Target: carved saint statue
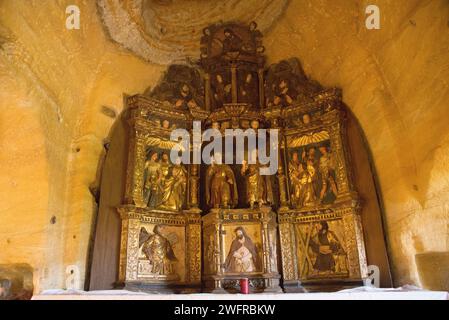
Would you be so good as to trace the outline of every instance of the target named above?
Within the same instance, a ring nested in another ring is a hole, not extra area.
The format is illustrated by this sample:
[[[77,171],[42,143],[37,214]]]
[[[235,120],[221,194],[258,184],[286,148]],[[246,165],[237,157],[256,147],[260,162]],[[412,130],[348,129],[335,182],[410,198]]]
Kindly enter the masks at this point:
[[[310,246],[311,250],[317,256],[313,265],[314,271],[319,274],[324,273],[347,272],[346,259],[346,254],[339,240],[333,231],[329,230],[328,222],[322,220],[317,226],[318,231],[311,237]]]
[[[246,198],[247,204],[249,204],[251,209],[254,208],[255,203],[259,204],[259,207],[271,201],[271,186],[268,180],[268,176],[263,176],[259,173],[262,166],[259,162],[257,152],[256,150],[255,155],[255,159],[256,163],[252,164],[249,164],[244,160],[242,164],[241,173],[246,179]]]
[[[241,38],[230,28],[226,28],[225,30],[224,28],[224,36],[222,51],[223,55],[225,55],[229,53],[239,52],[242,50],[243,42]]]
[[[154,152],[150,154],[150,158],[146,161],[145,165],[144,178],[144,190],[143,194],[146,203],[149,208],[154,208],[158,206],[160,202],[161,192],[161,180],[162,176],[160,163],[158,161],[158,153]]]
[[[303,170],[301,162],[299,158],[298,152],[294,152],[292,155],[292,158],[289,164],[289,175],[291,183],[290,191],[291,195],[292,202],[296,205],[298,206],[301,193],[302,186],[303,184],[301,179]]]
[[[320,146],[319,150],[321,154],[319,161],[319,169],[321,180],[320,201],[324,204],[333,203],[335,200],[338,192],[337,187],[335,180],[335,173],[333,160],[326,146]]]
[[[235,207],[238,202],[238,195],[235,177],[231,168],[227,165],[216,161],[215,157],[213,157],[211,164],[207,170],[206,175],[206,203],[213,208],[226,208]]]
[[[159,275],[170,275],[174,274],[174,264],[177,260],[172,247],[172,243],[162,234],[163,226],[159,225],[155,225],[153,229],[153,234],[149,234],[143,226],[141,229],[139,239],[139,245],[142,249],[142,251],[150,262],[151,266],[151,273]]]
[[[304,207],[309,207],[317,205],[319,201],[317,194],[318,173],[316,168],[317,162],[315,158],[315,148],[311,147],[307,152],[304,149],[302,156],[302,162],[298,161],[298,152],[293,152],[292,159],[289,165],[289,175],[291,183],[290,193],[293,205],[299,208]]]
[[[238,96],[239,94],[239,102],[251,104],[254,108],[257,105],[258,101],[257,85],[251,73],[247,73],[244,77],[244,81],[240,80],[239,89]]]
[[[295,98],[296,93],[293,89],[289,87],[289,85],[287,81],[283,79],[282,78],[277,86],[276,85],[275,91],[275,95],[273,100],[273,104],[276,106],[282,106],[286,107],[291,105],[296,97]]]
[[[164,183],[162,187],[162,196],[160,208],[165,209],[178,211],[183,207],[187,182],[187,172],[185,168],[180,164],[176,164],[171,167],[171,176],[164,179]]]
[[[189,85],[188,85],[184,83],[179,90],[179,91],[175,96],[176,99],[175,104],[176,107],[182,109],[199,108],[199,107],[194,98],[190,88]]]
[[[259,265],[257,249],[251,239],[246,233],[244,227],[237,227],[234,231],[236,236],[232,243],[225,262],[225,268],[226,272],[239,273],[254,272],[259,269]]]
[[[218,73],[212,80],[211,82],[212,90],[212,100],[214,108],[218,108],[222,107],[224,103],[228,103],[231,102],[231,89],[232,87],[228,80]]]

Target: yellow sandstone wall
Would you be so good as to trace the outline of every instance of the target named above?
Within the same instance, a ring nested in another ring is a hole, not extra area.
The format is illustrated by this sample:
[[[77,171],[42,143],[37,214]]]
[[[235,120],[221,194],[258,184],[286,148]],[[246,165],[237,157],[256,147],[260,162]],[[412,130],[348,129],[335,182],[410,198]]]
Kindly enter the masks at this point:
[[[337,86],[343,88],[343,98],[359,121],[369,144],[378,176],[385,210],[387,235],[395,284],[420,284],[414,257],[416,253],[432,251],[449,251],[449,34],[449,2],[444,0],[376,1],[292,1],[282,21],[266,37],[267,54],[272,62],[295,54],[301,59],[306,73],[326,86]],[[381,11],[381,30],[366,30],[364,23],[364,8],[370,4],[377,4]]]
[[[101,111],[105,106],[120,114],[123,107],[123,94],[140,93],[157,82],[165,66],[146,62],[109,40],[98,14],[95,1],[28,1],[5,0],[0,2],[0,191],[0,263],[28,263],[34,270],[35,291],[65,287],[65,267],[76,264],[85,276],[89,239],[95,211],[95,201],[89,189],[96,180],[104,142],[114,121],[113,117]],[[326,86],[340,86],[343,90],[344,100],[360,122],[370,147],[378,175],[385,212],[387,233],[395,285],[420,284],[414,254],[432,251],[449,251],[449,109],[449,2],[445,0],[356,1],[340,0],[291,0],[278,21],[265,31],[265,42],[269,63],[296,55],[302,62],[306,73]],[[381,30],[366,30],[364,26],[364,8],[369,4],[377,4],[381,10]],[[65,7],[76,3],[81,9],[81,29],[69,31],[65,27]],[[191,15],[202,1],[192,1]]]
[[[77,265],[81,271],[83,281],[95,202],[88,188],[95,180],[104,141],[114,120],[100,111],[104,105],[119,114],[123,108],[123,93],[135,94],[143,91],[157,82],[164,67],[146,63],[121,49],[107,39],[97,14],[94,1],[76,1],[82,13],[81,29],[70,31],[65,28],[65,8],[74,1],[8,1],[1,1],[0,9],[2,48],[0,52],[0,144],[2,148],[0,159],[1,174],[0,179],[0,263],[28,263],[35,269],[34,280],[35,290],[65,287],[65,268],[69,265]],[[55,224],[51,223],[52,216],[56,217]]]

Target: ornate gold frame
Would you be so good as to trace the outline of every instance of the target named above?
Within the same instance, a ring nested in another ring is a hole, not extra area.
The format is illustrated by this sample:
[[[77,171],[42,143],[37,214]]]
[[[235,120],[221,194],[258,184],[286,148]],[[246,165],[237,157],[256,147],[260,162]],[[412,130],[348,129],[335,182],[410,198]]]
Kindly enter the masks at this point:
[[[358,285],[363,285],[363,281],[367,276],[367,267],[360,213],[360,200],[354,187],[350,161],[350,154],[346,139],[345,116],[344,106],[341,101],[341,93],[337,90],[331,89],[321,95],[312,103],[295,105],[282,110],[271,110],[267,113],[267,117],[275,118],[277,114],[279,122],[285,119],[300,119],[304,114],[313,115],[309,124],[298,123],[292,125],[286,124],[283,133],[281,145],[284,169],[279,175],[281,189],[285,190],[281,196],[281,206],[278,212],[284,290],[289,291],[302,290],[301,285],[310,290],[328,290]],[[288,172],[287,157],[291,137],[313,134],[311,133],[324,131],[329,133],[330,146],[336,159],[336,173],[338,192],[335,202],[331,204],[302,208],[294,208],[289,198],[289,177],[284,177],[282,172]],[[299,226],[309,226],[322,221],[341,221],[344,232],[343,246],[347,254],[348,271],[347,275],[339,275],[331,274],[311,277],[304,274],[301,269],[303,262],[299,261],[298,250],[307,257],[308,248],[301,235]]]

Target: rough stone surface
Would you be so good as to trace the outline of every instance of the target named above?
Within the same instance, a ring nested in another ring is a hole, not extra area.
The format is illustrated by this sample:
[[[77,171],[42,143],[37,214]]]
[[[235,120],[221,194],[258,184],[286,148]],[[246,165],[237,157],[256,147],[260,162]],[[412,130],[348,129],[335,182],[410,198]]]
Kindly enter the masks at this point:
[[[104,152],[103,144],[115,119],[103,113],[104,106],[119,115],[123,107],[123,95],[143,92],[149,86],[154,86],[165,68],[159,61],[145,61],[110,39],[94,1],[77,1],[81,11],[81,30],[65,30],[65,8],[71,1],[18,1],[0,1],[0,143],[2,150],[0,157],[0,247],[0,263],[26,263],[32,266],[35,292],[50,288],[65,288],[66,266],[75,265],[79,268],[83,284],[96,204],[90,189],[98,182],[98,169]],[[324,0],[290,1],[282,14],[264,33],[269,62],[296,56],[302,61],[305,71],[325,86],[337,86],[343,88],[344,100],[358,119],[365,134],[375,163],[385,213],[387,236],[395,284],[421,284],[414,254],[432,251],[449,251],[449,131],[447,114],[449,97],[449,3],[445,0],[376,0],[381,12],[381,30],[365,29],[365,8],[372,1]],[[223,18],[230,18],[232,8],[223,8]],[[192,10],[202,5],[203,1],[192,1]],[[182,8],[178,1],[169,2]]]
[[[415,258],[418,270],[420,276],[420,280],[423,287],[430,290],[449,291],[449,252],[428,252],[424,253],[416,254]]]
[[[97,0],[100,15],[108,33],[112,39],[142,58],[149,61],[166,64],[172,62],[181,62],[190,59],[197,59],[200,40],[203,35],[203,29],[212,24],[229,21],[239,21],[248,24],[254,20],[262,32],[267,31],[283,12],[288,2],[287,0],[192,0],[188,1],[182,0]]]

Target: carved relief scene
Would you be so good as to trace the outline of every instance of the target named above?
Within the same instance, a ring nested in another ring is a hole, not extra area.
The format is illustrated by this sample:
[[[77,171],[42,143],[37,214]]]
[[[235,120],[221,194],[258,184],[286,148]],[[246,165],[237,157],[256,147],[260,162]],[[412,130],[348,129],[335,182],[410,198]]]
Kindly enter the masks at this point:
[[[317,133],[312,133],[306,136],[301,136],[294,138],[288,140],[289,150],[288,174],[290,185],[290,195],[292,204],[295,208],[312,207],[320,205],[328,205],[334,202],[338,193],[335,170],[336,166],[330,148],[329,134],[325,130]]]
[[[143,278],[159,280],[184,280],[185,276],[185,264],[184,243],[185,235],[181,227],[171,227],[157,224],[155,225],[146,225],[141,227],[139,237],[139,251],[138,274],[138,278]]]
[[[168,150],[163,151],[155,149],[148,149],[145,164],[143,179],[143,193],[142,195],[147,207],[151,209],[158,209],[174,211],[182,210],[186,204],[186,196],[188,177],[186,167],[179,163],[171,163]]]

